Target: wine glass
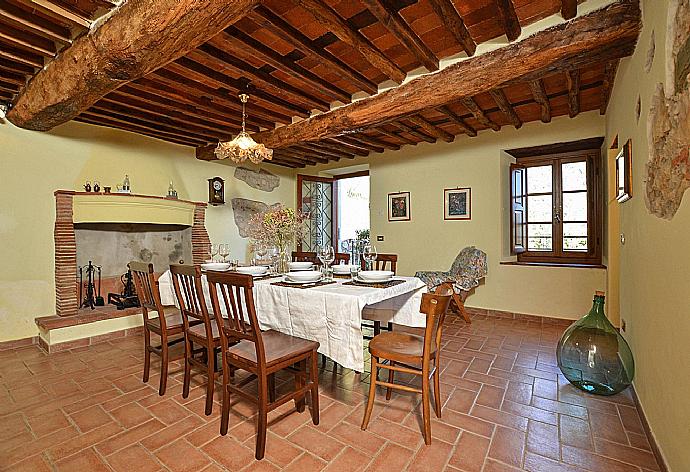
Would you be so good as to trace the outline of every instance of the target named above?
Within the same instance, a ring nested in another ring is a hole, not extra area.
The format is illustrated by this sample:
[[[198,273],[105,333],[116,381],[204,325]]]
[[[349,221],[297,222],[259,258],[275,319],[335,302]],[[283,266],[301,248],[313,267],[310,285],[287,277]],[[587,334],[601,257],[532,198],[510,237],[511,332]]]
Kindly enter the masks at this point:
[[[324,272],[327,277],[330,264],[334,261],[335,257],[335,252],[333,246],[320,246],[318,252],[318,256],[322,263],[324,267]]]
[[[255,253],[257,257],[257,264],[261,264],[265,262],[268,251],[267,245],[263,243],[260,243],[256,246]]]
[[[209,245],[209,252],[211,257],[211,261],[214,261],[214,256],[218,255],[219,251],[219,245],[217,244],[213,244],[213,243]]]
[[[363,256],[368,270],[372,270],[373,263],[377,258],[377,251],[375,246],[371,244],[364,245]]]
[[[223,257],[223,262],[226,262],[226,258],[229,256],[230,252],[230,244],[219,244],[219,255]]]
[[[278,247],[274,245],[267,247],[267,252],[271,265],[271,271],[274,275],[278,273],[277,263],[280,253]]]

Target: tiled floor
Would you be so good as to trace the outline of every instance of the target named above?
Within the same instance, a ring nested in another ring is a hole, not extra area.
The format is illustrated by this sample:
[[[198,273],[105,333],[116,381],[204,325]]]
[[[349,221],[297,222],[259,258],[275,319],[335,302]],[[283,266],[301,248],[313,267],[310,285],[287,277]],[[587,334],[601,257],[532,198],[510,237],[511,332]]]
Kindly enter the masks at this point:
[[[139,336],[49,355],[34,347],[0,353],[0,469],[16,471],[158,471],[281,470],[310,471],[408,470],[573,472],[578,471],[635,472],[659,470],[629,393],[607,398],[586,396],[566,383],[556,367],[554,348],[563,327],[477,316],[471,326],[449,315],[444,337],[442,385],[444,403],[442,420],[432,421],[433,444],[425,447],[421,439],[419,397],[397,394],[389,403],[379,394],[368,431],[359,430],[368,385],[368,374],[358,375],[341,369],[334,375],[331,362],[321,374],[321,424],[311,426],[309,413],[291,413],[295,404],[289,403],[270,416],[266,459],[258,463],[253,457],[255,427],[252,406],[241,401],[234,404],[228,436],[219,436],[219,404],[210,417],[203,416],[204,390],[197,385],[187,400],[181,398],[181,368],[175,366],[165,397],[158,397],[156,375],[146,384],[141,383],[142,341]]]

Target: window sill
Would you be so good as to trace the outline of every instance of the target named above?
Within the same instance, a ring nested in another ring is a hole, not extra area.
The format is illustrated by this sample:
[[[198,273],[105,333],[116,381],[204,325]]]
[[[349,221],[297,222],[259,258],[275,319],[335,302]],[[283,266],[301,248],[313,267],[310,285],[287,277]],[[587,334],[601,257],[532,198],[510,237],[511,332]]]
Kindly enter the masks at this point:
[[[567,263],[562,263],[530,262],[506,261],[502,261],[499,265],[511,265],[524,266],[547,267],[556,267],[573,268],[596,269],[607,269],[607,266],[600,264],[589,264]]]

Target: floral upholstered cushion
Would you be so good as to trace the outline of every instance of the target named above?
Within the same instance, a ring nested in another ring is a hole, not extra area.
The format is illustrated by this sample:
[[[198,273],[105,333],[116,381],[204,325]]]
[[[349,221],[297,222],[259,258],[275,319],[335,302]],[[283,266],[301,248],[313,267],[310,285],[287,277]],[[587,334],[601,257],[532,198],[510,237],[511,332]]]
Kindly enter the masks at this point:
[[[420,271],[414,275],[426,283],[428,288],[432,289],[444,282],[449,281],[453,283],[454,288],[457,293],[461,291],[468,291],[479,285],[480,280],[486,276],[488,272],[486,253],[473,246],[465,248],[458,254],[449,271]]]

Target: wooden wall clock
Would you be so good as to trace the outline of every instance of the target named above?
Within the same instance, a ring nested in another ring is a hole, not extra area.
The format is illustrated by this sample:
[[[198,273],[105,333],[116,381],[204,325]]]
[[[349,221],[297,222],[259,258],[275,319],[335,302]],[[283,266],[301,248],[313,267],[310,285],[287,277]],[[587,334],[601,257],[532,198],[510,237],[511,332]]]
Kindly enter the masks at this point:
[[[209,203],[212,205],[221,205],[225,203],[224,198],[224,180],[219,177],[215,177],[208,180],[209,184]]]

